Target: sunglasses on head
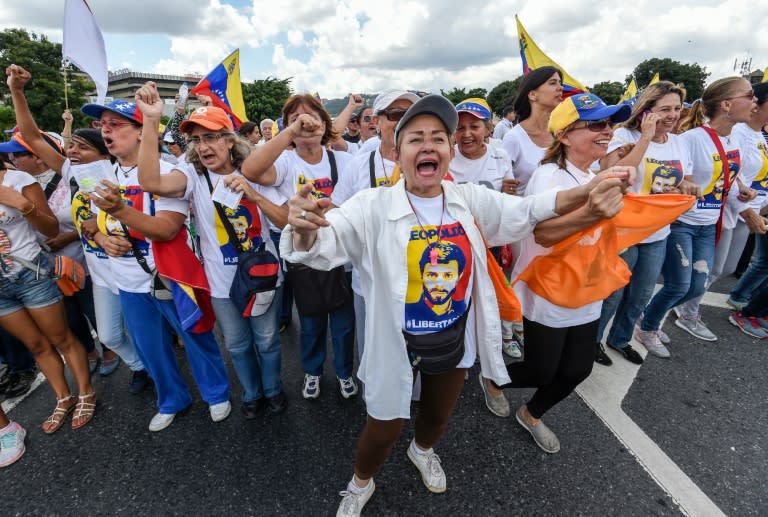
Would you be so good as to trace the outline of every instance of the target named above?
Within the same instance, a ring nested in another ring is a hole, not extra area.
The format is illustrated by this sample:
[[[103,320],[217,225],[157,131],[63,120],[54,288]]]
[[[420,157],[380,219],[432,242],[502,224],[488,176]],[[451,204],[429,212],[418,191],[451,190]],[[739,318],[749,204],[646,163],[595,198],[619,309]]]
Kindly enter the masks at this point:
[[[405,114],[407,110],[400,108],[390,108],[392,109],[387,109],[379,111],[378,114],[380,116],[385,116],[389,122],[397,122],[401,120]]]
[[[573,129],[579,129],[583,128],[587,129],[592,132],[600,132],[607,128],[609,129],[612,127],[610,119],[601,119],[603,120],[591,121],[584,121],[574,124]]]

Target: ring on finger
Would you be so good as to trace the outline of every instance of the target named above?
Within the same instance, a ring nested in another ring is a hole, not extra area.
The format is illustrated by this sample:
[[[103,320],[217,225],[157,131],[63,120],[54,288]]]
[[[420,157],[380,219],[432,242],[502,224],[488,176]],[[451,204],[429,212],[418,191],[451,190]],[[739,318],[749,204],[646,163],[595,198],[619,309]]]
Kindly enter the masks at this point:
[[[300,219],[306,219],[307,212],[306,210],[302,210],[299,216]]]

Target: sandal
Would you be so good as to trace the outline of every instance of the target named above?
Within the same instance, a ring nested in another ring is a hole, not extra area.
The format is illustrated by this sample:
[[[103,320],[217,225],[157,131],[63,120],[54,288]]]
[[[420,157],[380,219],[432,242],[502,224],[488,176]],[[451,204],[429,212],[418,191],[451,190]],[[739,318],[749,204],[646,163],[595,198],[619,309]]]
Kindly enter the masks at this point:
[[[89,394],[78,396],[78,401],[75,405],[75,411],[73,415],[72,425],[72,429],[78,429],[82,427],[92,420],[96,406],[96,395],[95,391]],[[92,399],[92,402],[86,402],[87,399]]]
[[[72,404],[67,407],[63,407],[61,406],[75,398],[70,395],[70,396],[57,400],[57,404],[54,411],[42,425],[43,432],[50,435],[60,429],[69,414],[74,411],[76,404]],[[53,426],[45,428],[49,423]]]

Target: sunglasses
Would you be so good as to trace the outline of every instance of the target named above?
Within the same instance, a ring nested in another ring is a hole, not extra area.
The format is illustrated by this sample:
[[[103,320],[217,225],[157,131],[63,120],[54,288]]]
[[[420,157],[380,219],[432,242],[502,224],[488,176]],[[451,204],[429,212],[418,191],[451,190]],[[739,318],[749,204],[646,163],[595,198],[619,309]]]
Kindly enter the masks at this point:
[[[362,117],[361,116],[362,122],[369,123],[371,122],[373,117],[370,115],[366,115]]]
[[[126,126],[134,124],[128,121],[121,121],[114,119],[103,119],[99,121],[101,128],[107,127],[111,129],[117,129]]]
[[[400,108],[390,108],[392,109],[387,109],[379,111],[378,114],[380,116],[384,115],[388,121],[393,122],[397,122],[401,120],[405,114],[407,110]]]
[[[602,119],[604,120],[592,121],[584,121],[574,125],[571,129],[579,129],[584,128],[596,133],[600,132],[607,128],[610,129],[611,127],[611,123],[610,119]]]

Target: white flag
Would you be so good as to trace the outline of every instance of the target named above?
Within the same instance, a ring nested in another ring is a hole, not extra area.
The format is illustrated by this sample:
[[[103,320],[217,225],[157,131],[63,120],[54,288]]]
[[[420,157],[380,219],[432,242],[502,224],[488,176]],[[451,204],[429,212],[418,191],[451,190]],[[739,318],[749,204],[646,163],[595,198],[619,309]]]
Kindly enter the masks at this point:
[[[85,0],[66,0],[65,5],[63,40],[63,58],[69,61],[91,77],[97,87],[97,103],[104,104],[108,85],[108,72],[106,52],[103,37],[90,8]]]

